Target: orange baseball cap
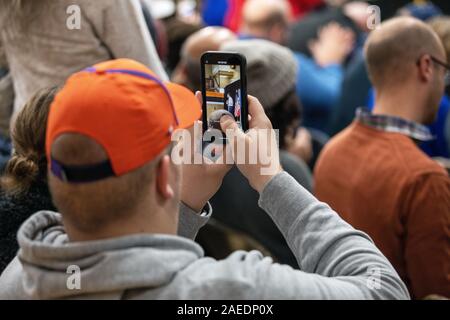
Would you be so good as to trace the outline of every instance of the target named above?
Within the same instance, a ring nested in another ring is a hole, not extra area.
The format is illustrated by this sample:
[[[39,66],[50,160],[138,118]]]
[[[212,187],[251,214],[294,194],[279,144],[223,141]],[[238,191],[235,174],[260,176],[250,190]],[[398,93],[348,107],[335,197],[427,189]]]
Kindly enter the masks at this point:
[[[119,59],[101,63],[72,75],[57,95],[50,108],[46,136],[46,153],[50,171],[64,181],[76,183],[90,182],[112,176],[120,176],[141,167],[156,157],[170,144],[172,132],[179,128],[189,128],[201,115],[201,106],[193,93],[180,85],[161,81],[153,72],[143,65],[135,61],[127,59]],[[65,133],[78,133],[93,139],[103,147],[109,158],[105,163],[90,164],[83,166],[67,166],[51,156],[51,147],[56,138]]]

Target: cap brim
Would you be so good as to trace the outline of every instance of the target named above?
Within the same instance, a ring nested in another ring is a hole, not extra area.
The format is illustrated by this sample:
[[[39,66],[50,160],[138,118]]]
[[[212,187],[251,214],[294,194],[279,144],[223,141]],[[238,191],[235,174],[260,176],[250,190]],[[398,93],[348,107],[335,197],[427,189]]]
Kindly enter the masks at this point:
[[[184,129],[192,126],[194,122],[200,119],[202,112],[200,103],[192,92],[188,89],[180,85],[172,83],[165,83],[165,84],[171,95],[172,100],[178,120],[178,128]]]

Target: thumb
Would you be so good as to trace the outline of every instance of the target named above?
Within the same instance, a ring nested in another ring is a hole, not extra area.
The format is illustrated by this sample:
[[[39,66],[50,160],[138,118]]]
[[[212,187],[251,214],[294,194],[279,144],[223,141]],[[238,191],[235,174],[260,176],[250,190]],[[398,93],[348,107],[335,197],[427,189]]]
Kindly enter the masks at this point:
[[[203,100],[202,93],[200,91],[196,91],[195,93],[195,97],[196,97],[200,104],[201,106],[203,102]]]
[[[242,142],[246,140],[246,136],[244,132],[240,129],[236,121],[232,117],[228,115],[224,115],[220,120],[221,128],[225,134],[228,140],[227,149],[228,150],[232,152],[232,157],[236,160],[238,149],[238,144],[239,146],[238,140]],[[228,146],[232,148],[228,149]]]
[[[245,138],[245,133],[241,129],[234,118],[228,115],[223,115],[220,119],[220,126],[222,130],[222,131],[226,136],[228,140],[232,140]]]
[[[237,134],[240,129],[237,123],[231,116],[227,115],[223,115],[220,120],[220,123],[222,131],[228,136],[229,133]]]

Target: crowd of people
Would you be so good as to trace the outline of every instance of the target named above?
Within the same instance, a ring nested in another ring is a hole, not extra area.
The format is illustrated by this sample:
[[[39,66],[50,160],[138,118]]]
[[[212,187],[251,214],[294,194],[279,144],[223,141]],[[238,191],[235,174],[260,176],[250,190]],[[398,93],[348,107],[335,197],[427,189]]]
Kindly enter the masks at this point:
[[[401,299],[450,298],[450,20],[445,2],[404,1],[392,10],[390,1],[302,0],[126,0],[0,0],[0,299]],[[200,58],[205,51],[237,52],[246,57],[249,129],[244,133],[230,115],[219,118],[222,131],[228,136],[228,162],[175,163],[171,156],[175,148],[197,145],[202,107]],[[261,174],[267,163],[258,157],[251,163],[237,161],[236,151],[239,145],[267,154],[274,172]],[[190,131],[195,141],[173,141],[172,135],[177,129]],[[262,143],[257,142],[258,132],[276,132]],[[69,286],[70,270],[74,270],[80,280]],[[79,19],[79,27],[70,28],[66,19]],[[67,9],[75,4],[75,13]]]

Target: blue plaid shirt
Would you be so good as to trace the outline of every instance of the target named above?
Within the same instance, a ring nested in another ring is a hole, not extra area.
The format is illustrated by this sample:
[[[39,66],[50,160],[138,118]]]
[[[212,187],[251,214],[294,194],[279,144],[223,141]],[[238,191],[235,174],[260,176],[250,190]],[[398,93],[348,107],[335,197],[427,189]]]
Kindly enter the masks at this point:
[[[412,121],[409,121],[398,117],[386,115],[377,115],[373,114],[366,108],[358,108],[356,112],[356,120],[360,123],[375,129],[387,132],[398,133],[405,135],[415,140],[422,142],[430,141],[436,139],[431,133],[429,129],[425,126]]]

